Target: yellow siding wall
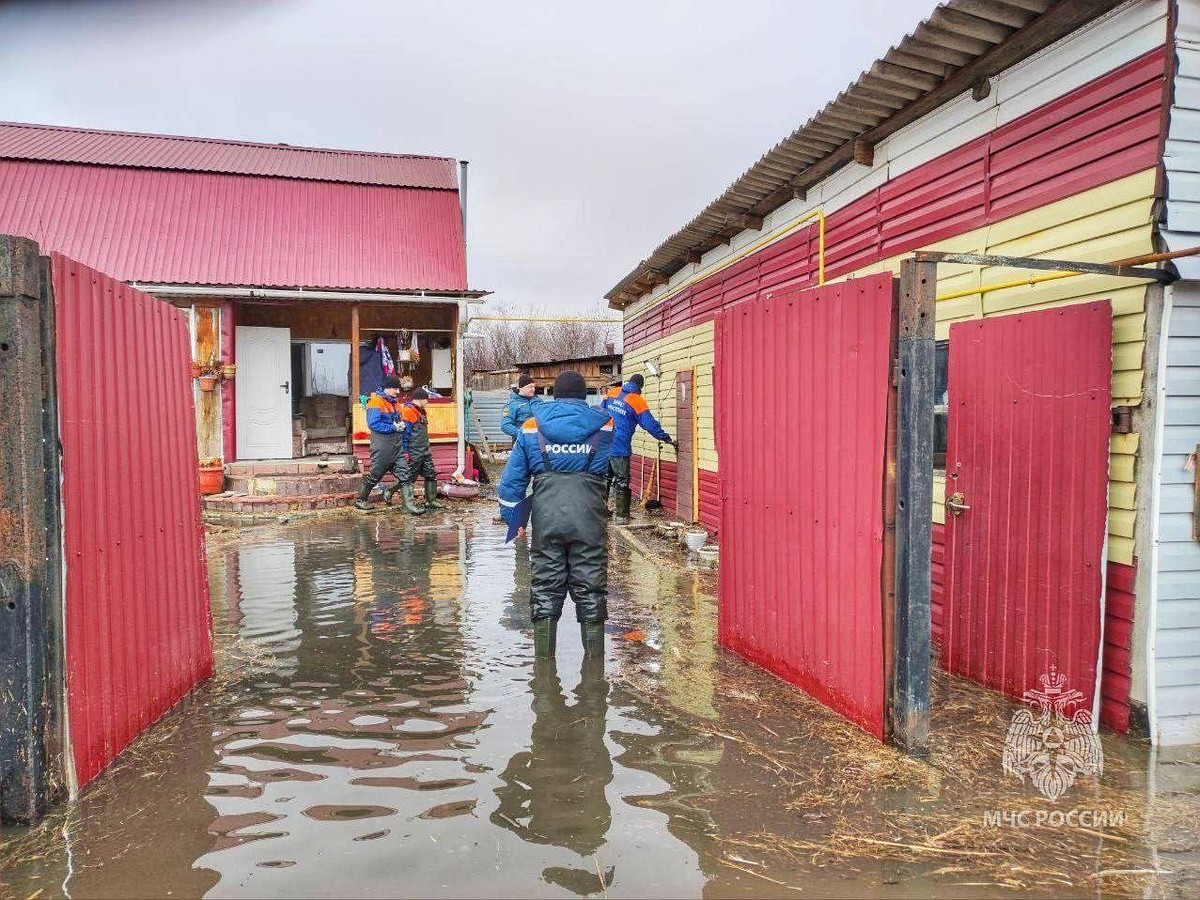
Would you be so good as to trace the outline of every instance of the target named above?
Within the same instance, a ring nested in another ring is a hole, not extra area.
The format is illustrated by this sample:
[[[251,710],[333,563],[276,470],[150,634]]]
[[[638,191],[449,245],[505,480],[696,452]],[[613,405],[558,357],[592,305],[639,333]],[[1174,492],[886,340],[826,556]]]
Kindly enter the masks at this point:
[[[675,409],[676,401],[676,376],[679,371],[695,368],[697,378],[696,401],[698,405],[699,465],[702,470],[716,472],[717,463],[713,411],[714,322],[710,321],[677,332],[651,344],[623,354],[622,371],[626,376],[640,372],[645,376],[646,382],[643,394],[653,414],[673,437],[677,433]],[[633,444],[634,453],[651,456],[656,453],[656,442],[638,428]],[[662,368],[662,376],[655,378],[646,373],[645,362],[650,359],[658,359]],[[676,458],[674,449],[663,447],[663,460],[674,462]]]
[[[1153,252],[1151,218],[1155,173],[1149,170],[944,241],[924,249],[1107,262]],[[1142,401],[1146,283],[1102,276],[1081,276],[938,302],[937,338],[945,339],[953,322],[1105,298],[1111,300],[1114,315],[1113,404],[1138,405]],[[664,366],[661,379],[647,378],[646,397],[668,431],[674,431],[674,372],[694,366],[698,367],[700,404],[701,468],[716,471],[716,455],[712,417],[713,326],[711,322],[683,330],[625,355],[625,372],[644,371],[645,359],[659,358]],[[1137,435],[1114,436],[1110,444],[1109,559],[1132,565],[1136,499],[1134,476]],[[939,264],[938,294],[943,295],[1024,276],[1022,271]],[[889,270],[899,275],[900,255],[841,277],[847,279]],[[944,478],[935,478],[935,521],[944,522]],[[634,452],[645,454],[652,452],[654,444],[639,433]]]

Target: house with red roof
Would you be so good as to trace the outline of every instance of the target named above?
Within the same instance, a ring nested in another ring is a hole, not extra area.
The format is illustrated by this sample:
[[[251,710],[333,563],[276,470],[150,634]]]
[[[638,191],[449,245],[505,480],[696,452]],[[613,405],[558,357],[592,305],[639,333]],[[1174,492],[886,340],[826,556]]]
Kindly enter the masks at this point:
[[[339,150],[0,122],[0,232],[34,238],[45,252],[60,252],[192,312],[199,457],[229,463],[365,453],[367,435],[360,397],[375,389],[385,371],[407,376],[443,396],[430,404],[430,430],[440,471],[450,472],[463,465],[463,378],[459,333],[469,302],[484,295],[467,284],[464,208],[466,163],[451,158]],[[137,348],[114,347],[113,352],[137,352]]]

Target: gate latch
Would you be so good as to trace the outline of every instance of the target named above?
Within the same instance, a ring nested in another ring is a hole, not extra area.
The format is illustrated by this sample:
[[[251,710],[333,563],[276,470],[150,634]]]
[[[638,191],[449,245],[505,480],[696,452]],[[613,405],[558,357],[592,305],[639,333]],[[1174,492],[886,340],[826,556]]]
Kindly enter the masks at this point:
[[[960,515],[964,511],[971,510],[971,507],[965,503],[965,494],[960,491],[952,494],[945,502],[946,507],[956,516]]]

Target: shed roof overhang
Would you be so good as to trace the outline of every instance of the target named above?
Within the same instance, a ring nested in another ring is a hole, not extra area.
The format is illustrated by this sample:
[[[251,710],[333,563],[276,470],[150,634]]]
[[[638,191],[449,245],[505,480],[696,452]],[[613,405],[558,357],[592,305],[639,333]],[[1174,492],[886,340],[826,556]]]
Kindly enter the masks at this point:
[[[476,302],[489,295],[490,291],[477,290],[457,291],[384,291],[372,292],[317,289],[175,284],[155,284],[131,282],[133,287],[163,299],[219,299],[275,301],[308,301],[362,303],[457,303],[461,301]]]
[[[760,229],[765,216],[791,200],[804,197],[807,190],[840,169],[854,163],[871,165],[875,144],[970,89],[986,97],[991,78],[1122,4],[1119,0],[948,0],[805,124],[774,147],[698,215],[659,246],[604,295],[612,308],[622,310],[670,279],[678,270],[747,229]]]

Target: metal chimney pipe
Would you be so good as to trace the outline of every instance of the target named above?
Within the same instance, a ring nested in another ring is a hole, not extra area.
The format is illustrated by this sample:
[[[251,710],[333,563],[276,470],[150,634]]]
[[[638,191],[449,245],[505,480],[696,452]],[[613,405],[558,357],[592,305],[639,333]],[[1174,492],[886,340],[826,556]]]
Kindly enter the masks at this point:
[[[459,182],[460,208],[462,221],[463,235],[465,245],[467,230],[467,201],[468,179],[468,168],[469,162],[465,160],[459,160],[459,167],[460,171]]]

